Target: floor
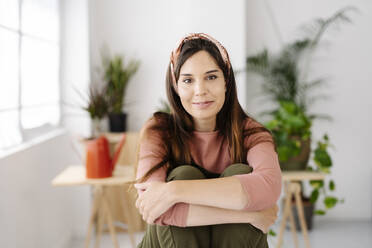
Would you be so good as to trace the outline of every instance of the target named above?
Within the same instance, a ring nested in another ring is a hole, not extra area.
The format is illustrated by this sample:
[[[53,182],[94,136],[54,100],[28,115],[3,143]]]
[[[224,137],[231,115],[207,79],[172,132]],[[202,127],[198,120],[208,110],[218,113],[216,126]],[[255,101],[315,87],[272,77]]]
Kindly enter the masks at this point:
[[[309,233],[311,248],[365,248],[372,247],[372,221],[320,221],[315,223],[314,224],[314,229]],[[118,237],[120,248],[131,247],[128,235],[124,233],[120,233]],[[84,237],[75,237],[68,246],[70,248],[80,248],[84,247]],[[291,233],[286,231],[282,248],[293,248],[293,243]],[[113,247],[113,244],[108,234],[104,234],[101,239],[101,243],[100,247],[104,248],[109,247]],[[269,237],[269,244],[270,248],[275,247],[276,241],[276,237]],[[144,233],[137,233],[135,238],[138,244],[139,243]],[[300,243],[300,247],[305,247],[300,232],[298,232],[298,235]],[[274,226],[274,230],[278,230],[278,228]],[[91,240],[91,247],[93,247],[93,243]]]

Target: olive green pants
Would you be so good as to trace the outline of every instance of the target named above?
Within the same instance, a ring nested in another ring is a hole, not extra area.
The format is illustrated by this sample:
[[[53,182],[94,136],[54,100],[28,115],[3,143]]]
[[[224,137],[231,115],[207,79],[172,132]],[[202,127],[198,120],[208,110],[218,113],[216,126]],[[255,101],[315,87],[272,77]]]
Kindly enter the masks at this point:
[[[148,225],[146,232],[142,241],[138,246],[138,248],[198,248],[247,248],[268,248],[267,237],[262,231],[247,223],[248,224],[225,224],[201,226],[189,227],[165,226],[155,225]],[[210,172],[201,167],[186,165],[180,166],[171,171],[167,177],[167,181],[180,180],[206,179],[211,178],[226,177],[234,175],[250,173],[253,169],[245,164],[233,164],[225,169],[221,175]]]

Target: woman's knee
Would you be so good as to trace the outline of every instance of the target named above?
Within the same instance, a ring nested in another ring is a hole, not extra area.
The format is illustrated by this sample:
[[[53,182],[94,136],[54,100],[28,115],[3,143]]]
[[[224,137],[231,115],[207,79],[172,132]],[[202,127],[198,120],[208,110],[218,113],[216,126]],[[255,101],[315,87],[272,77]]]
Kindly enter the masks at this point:
[[[234,247],[257,248],[268,248],[267,239],[267,235],[262,232],[262,231],[247,223],[248,224],[226,224],[214,225],[212,228],[212,235],[211,233],[212,241],[212,247],[220,248],[225,247]]]
[[[235,175],[246,174],[248,174],[252,172],[253,170],[253,168],[246,164],[238,163],[237,164],[233,164],[227,167],[222,173],[220,177],[227,177]]]
[[[169,174],[167,178],[167,181],[178,180],[189,180],[200,179],[204,179],[206,178],[204,174],[197,168],[193,166],[189,165],[181,165],[172,170]]]

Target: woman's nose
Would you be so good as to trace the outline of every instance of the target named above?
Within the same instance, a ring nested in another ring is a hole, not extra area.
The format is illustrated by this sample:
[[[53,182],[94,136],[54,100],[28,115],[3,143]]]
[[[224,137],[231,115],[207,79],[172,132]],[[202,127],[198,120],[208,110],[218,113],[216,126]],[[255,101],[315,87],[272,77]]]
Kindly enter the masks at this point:
[[[198,80],[195,82],[195,86],[194,91],[195,95],[204,95],[206,94],[208,90],[206,84],[203,80]]]

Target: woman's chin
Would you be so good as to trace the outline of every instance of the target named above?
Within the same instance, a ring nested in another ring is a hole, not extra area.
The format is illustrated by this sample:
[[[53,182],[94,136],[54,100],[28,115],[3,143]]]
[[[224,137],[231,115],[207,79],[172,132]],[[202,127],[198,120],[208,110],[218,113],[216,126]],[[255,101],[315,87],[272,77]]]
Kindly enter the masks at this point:
[[[209,111],[195,111],[195,112],[191,114],[194,119],[202,121],[206,121],[211,119],[215,119],[217,114],[218,113],[216,113]]]

